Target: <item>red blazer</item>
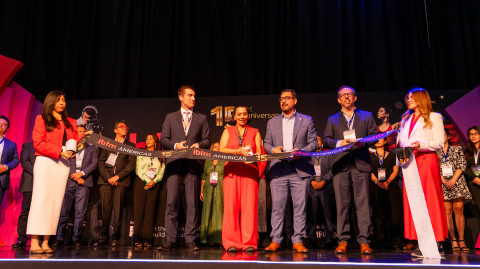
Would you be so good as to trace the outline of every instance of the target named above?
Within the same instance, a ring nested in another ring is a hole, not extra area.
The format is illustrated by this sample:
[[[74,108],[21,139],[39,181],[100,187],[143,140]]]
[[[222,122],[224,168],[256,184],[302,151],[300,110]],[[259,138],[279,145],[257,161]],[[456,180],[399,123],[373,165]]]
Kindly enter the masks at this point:
[[[32,133],[33,145],[36,151],[35,154],[37,156],[43,156],[58,159],[60,158],[60,154],[62,151],[62,145],[65,126],[63,122],[60,122],[60,128],[54,128],[52,132],[47,132],[44,121],[42,115],[38,115],[35,121],[35,125]],[[74,139],[78,142],[81,138],[77,132],[77,125],[76,120],[71,118],[67,118],[70,123],[73,127],[73,129],[66,129],[67,140]]]

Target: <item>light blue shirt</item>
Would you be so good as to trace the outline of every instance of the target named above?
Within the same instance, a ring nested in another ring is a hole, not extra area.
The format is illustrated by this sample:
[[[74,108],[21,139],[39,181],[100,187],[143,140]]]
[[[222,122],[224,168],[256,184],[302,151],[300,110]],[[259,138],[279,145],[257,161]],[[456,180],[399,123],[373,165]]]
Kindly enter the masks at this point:
[[[295,122],[296,110],[295,111],[290,117],[285,116],[285,114],[283,114],[282,123],[283,143],[283,151],[286,152],[291,152],[293,149],[293,138],[294,126]]]

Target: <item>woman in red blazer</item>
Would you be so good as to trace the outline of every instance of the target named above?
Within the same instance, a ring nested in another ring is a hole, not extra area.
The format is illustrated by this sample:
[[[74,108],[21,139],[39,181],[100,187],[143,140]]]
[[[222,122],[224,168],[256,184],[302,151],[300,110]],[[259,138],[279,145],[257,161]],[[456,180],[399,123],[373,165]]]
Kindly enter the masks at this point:
[[[56,234],[59,217],[69,173],[70,167],[70,158],[74,158],[75,154],[64,149],[67,140],[73,139],[78,142],[80,139],[77,132],[77,125],[75,120],[68,117],[67,113],[64,93],[60,91],[53,91],[48,94],[44,102],[42,110],[42,115],[37,116],[32,136],[37,158],[34,168],[34,180],[31,207],[28,219],[27,230],[27,234],[32,235],[30,253],[37,254],[54,252],[48,245],[49,236]],[[45,235],[41,248],[38,242],[38,235]]]

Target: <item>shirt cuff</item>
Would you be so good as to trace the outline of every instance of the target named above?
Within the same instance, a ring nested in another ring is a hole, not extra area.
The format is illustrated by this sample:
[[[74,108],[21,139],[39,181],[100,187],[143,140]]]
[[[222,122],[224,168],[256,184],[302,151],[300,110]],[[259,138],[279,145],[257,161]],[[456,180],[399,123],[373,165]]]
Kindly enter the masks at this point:
[[[176,145],[179,143],[175,143],[174,146],[174,151],[176,149]]]
[[[342,140],[338,140],[340,141],[337,141],[336,146],[336,148],[340,147],[341,145]]]
[[[82,171],[79,172],[82,173],[83,176],[85,176],[85,173]]]

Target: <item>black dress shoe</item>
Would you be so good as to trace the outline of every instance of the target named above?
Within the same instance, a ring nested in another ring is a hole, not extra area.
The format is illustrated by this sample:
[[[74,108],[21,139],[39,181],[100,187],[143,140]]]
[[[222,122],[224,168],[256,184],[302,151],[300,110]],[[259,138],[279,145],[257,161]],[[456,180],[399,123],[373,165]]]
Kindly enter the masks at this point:
[[[73,242],[74,246],[76,247],[80,247],[82,245],[80,240],[77,240]]]
[[[12,245],[12,249],[21,248],[26,248],[26,242],[18,241]]]
[[[228,252],[236,252],[239,250],[237,248],[232,246],[233,247],[228,248],[227,251]]]
[[[61,240],[57,240],[51,245],[54,247],[59,247],[65,245],[62,243],[65,243]]]
[[[175,249],[176,245],[176,244],[172,242],[168,242],[168,241],[164,243],[156,250],[171,250]]]
[[[98,240],[97,242],[93,243],[93,246],[96,247],[103,247],[105,244],[105,240],[103,239]]]
[[[113,240],[111,246],[112,247],[119,247],[120,246],[119,241],[115,240]]]
[[[255,252],[255,248],[251,247],[246,248],[244,251],[247,252]]]
[[[186,243],[186,246],[187,250],[192,251],[196,251],[200,249],[196,246],[196,244],[195,243]]]

